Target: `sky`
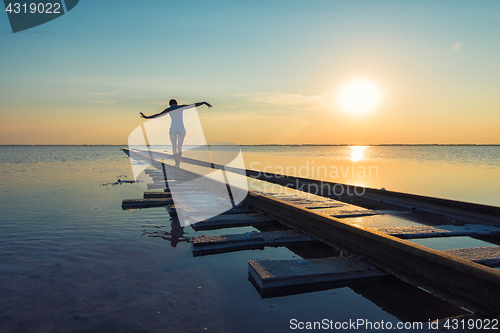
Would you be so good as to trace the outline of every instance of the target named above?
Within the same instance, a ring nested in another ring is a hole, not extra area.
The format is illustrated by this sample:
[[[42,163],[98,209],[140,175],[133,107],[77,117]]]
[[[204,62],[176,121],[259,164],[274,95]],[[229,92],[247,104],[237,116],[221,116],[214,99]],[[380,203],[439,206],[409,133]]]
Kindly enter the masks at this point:
[[[151,114],[163,111],[172,97],[185,104],[207,100],[214,108],[199,107],[198,111],[207,141],[249,144],[500,144],[500,19],[500,0],[388,1],[317,1],[274,0],[258,1],[91,1],[81,0],[73,10],[50,22],[22,32],[12,33],[6,12],[0,13],[0,144],[125,144],[130,133],[144,122],[139,113]],[[381,99],[374,109],[360,115],[346,111],[338,101],[338,94],[348,83],[358,79],[370,80],[379,90]]]

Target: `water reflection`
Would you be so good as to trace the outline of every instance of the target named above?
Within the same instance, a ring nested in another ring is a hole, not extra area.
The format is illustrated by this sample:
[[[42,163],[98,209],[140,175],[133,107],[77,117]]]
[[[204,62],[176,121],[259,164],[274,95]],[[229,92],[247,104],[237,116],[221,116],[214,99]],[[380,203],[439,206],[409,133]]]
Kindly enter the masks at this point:
[[[364,150],[370,146],[350,146],[351,150],[351,154],[350,159],[352,162],[356,162],[361,161],[364,157]]]
[[[178,243],[183,242],[190,242],[190,238],[184,236],[187,234],[184,230],[184,227],[182,227],[178,218],[176,217],[172,217],[171,224],[171,231],[160,230],[165,226],[153,226],[156,230],[152,231],[144,230],[142,236],[147,235],[150,237],[157,237],[161,238],[170,242],[172,247],[176,247]],[[145,227],[147,226],[142,226]]]

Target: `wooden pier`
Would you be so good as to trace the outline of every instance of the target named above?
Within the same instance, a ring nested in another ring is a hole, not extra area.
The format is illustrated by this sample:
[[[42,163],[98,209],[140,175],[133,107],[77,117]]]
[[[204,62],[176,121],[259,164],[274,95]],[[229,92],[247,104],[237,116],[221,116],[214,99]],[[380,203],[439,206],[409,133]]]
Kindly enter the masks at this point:
[[[249,277],[259,291],[285,287],[333,283],[340,286],[359,280],[394,276],[418,287],[423,288],[452,303],[483,315],[496,317],[500,315],[500,271],[490,268],[500,266],[500,246],[437,251],[414,243],[408,240],[426,238],[468,236],[500,243],[500,208],[488,206],[372,189],[365,189],[364,195],[339,196],[331,192],[332,184],[308,179],[269,174],[263,177],[261,171],[245,170],[248,176],[292,188],[315,184],[315,193],[308,192],[298,196],[285,196],[263,193],[249,192],[243,204],[217,216],[209,218],[185,207],[175,210],[187,220],[196,231],[253,226],[259,231],[248,233],[212,236],[199,236],[192,239],[193,256],[263,248],[267,246],[294,246],[319,242],[326,244],[339,251],[341,256],[318,259],[305,259],[274,261],[266,260],[250,261],[248,267]],[[158,159],[150,162],[157,168],[150,188],[161,188],[166,192],[144,192],[144,207],[153,200],[164,200],[173,209],[165,179],[158,176],[164,168],[170,168]],[[225,191],[227,185],[214,180],[200,179],[199,186],[185,187],[186,192],[220,193]],[[170,170],[176,175],[180,185],[183,179],[193,179],[200,176],[183,169]],[[191,203],[194,207],[203,204],[203,195],[195,195],[196,200]],[[380,227],[374,221],[394,221],[394,225]],[[141,207],[140,201],[134,201],[135,207]]]

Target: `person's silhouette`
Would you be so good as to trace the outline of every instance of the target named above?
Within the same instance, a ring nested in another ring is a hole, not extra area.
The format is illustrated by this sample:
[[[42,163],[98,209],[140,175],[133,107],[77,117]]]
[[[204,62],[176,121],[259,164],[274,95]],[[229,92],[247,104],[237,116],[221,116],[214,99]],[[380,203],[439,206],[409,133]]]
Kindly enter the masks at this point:
[[[188,108],[200,106],[204,104],[210,108],[213,106],[206,102],[200,102],[188,105],[179,105],[175,99],[171,99],[169,102],[170,107],[157,114],[147,116],[140,112],[141,117],[147,119],[155,118],[164,114],[169,113],[172,121],[169,132],[172,145],[173,154],[175,162],[175,167],[179,167],[181,162],[182,154],[182,148],[183,144],[186,134],[186,130],[184,126],[183,119],[183,111]]]

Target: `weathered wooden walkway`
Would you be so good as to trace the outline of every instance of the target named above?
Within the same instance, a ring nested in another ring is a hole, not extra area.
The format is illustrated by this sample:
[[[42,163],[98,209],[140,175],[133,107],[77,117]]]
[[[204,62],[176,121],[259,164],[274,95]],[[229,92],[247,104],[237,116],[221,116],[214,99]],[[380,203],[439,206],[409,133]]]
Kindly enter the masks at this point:
[[[500,246],[458,249],[439,251],[412,243],[404,239],[466,236],[490,238],[500,234],[500,208],[370,189],[365,197],[341,198],[325,190],[324,195],[284,196],[251,192],[245,200],[243,206],[234,208],[221,215],[209,218],[198,214],[196,209],[184,208],[176,212],[189,219],[194,230],[210,230],[251,226],[258,228],[273,224],[279,226],[276,230],[237,234],[193,237],[192,242],[193,256],[262,248],[266,246],[285,246],[321,242],[340,250],[348,257],[272,261],[268,260],[249,261],[249,277],[259,290],[331,282],[348,284],[354,280],[376,278],[393,275],[417,286],[424,288],[449,301],[489,316],[500,315],[500,272],[489,267],[500,266]],[[174,210],[169,201],[169,189],[161,175],[161,169],[169,166],[164,166],[151,174],[155,176],[150,188],[161,188],[166,192],[145,192],[143,201],[134,202],[135,207],[151,207],[153,200],[164,200]],[[193,206],[203,205],[203,195],[219,191],[225,185],[203,182],[198,186],[186,186],[184,191],[193,192]],[[302,184],[317,184],[319,181],[290,177],[274,177],[268,175],[264,180],[287,186],[296,181],[298,188]],[[188,180],[194,177],[188,170],[176,170],[178,186],[182,187],[183,174]],[[259,178],[256,171],[247,170],[247,174]],[[378,222],[383,220],[389,225],[381,227]]]

